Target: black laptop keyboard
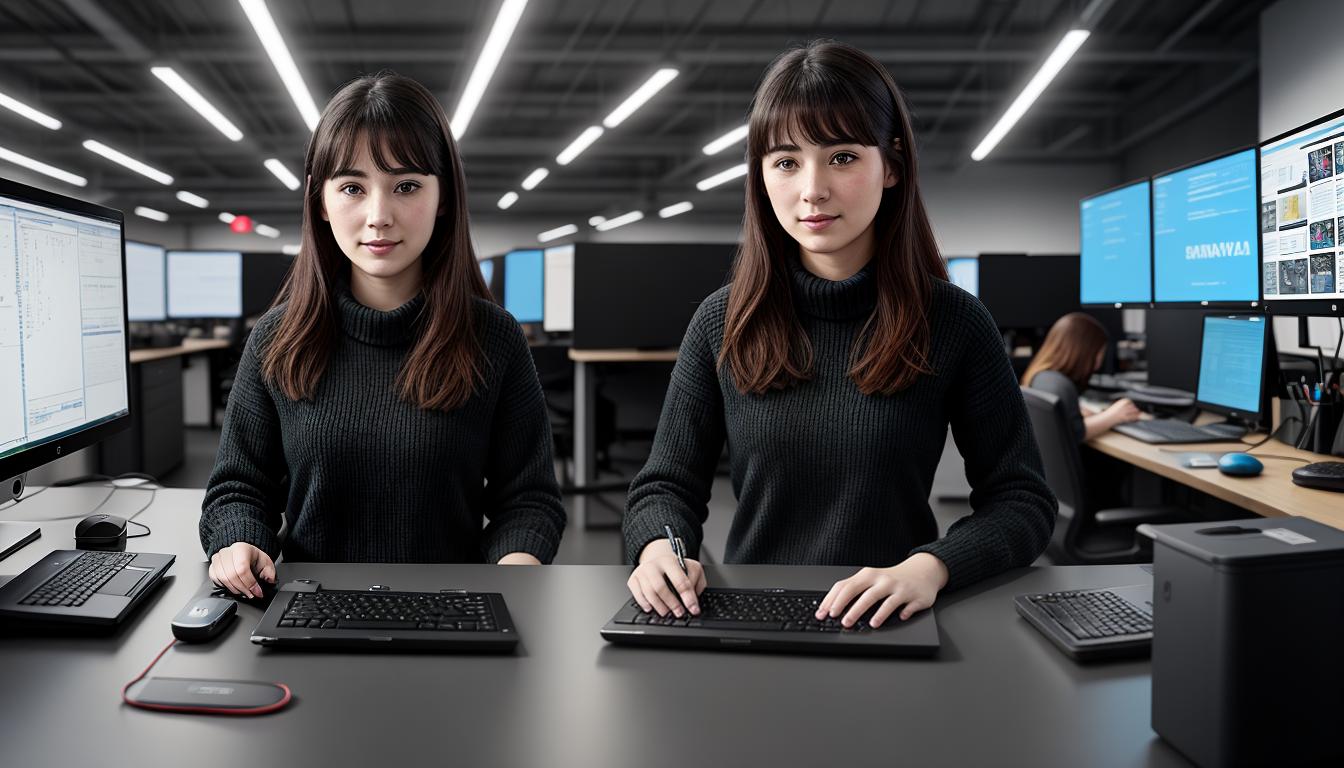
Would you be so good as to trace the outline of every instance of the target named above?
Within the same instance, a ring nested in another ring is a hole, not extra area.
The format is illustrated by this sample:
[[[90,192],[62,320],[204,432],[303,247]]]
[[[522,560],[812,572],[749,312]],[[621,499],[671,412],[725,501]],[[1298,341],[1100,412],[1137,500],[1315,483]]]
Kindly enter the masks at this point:
[[[321,590],[295,594],[279,622],[280,628],[310,628],[397,631],[403,630],[474,631],[492,632],[497,630],[497,620],[491,608],[489,597],[483,594]]]
[[[708,588],[698,597],[701,614],[660,617],[657,613],[638,611],[629,620],[616,619],[616,623],[704,629],[823,632],[871,632],[867,614],[851,628],[842,627],[839,618],[815,619],[815,612],[827,593],[822,592],[779,590],[742,590],[718,588]],[[632,598],[630,605],[639,607]]]
[[[1057,625],[1079,640],[1104,638],[1147,633],[1153,630],[1152,617],[1140,611],[1115,593],[1108,590],[1086,590],[1055,592],[1028,596],[1028,600],[1049,615]]]
[[[20,605],[37,606],[73,607],[83,605],[93,594],[115,576],[136,557],[138,553],[92,552],[83,552],[58,572],[50,577],[20,601]]]
[[[1199,427],[1178,419],[1154,419],[1154,420],[1134,422],[1117,427],[1118,432],[1138,437],[1140,432],[1155,435],[1164,441],[1173,442],[1206,442],[1212,440],[1235,440],[1244,434],[1245,430],[1217,424]]]

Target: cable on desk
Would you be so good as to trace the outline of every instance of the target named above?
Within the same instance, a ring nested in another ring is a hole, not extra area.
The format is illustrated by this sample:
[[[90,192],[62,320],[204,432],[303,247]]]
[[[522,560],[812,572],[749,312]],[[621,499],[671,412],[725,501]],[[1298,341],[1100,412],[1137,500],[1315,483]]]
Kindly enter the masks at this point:
[[[143,479],[153,483],[152,493],[149,501],[127,518],[130,522],[152,505],[158,489],[163,485],[153,476],[141,473],[126,473],[115,477],[104,475],[87,475],[54,482],[29,496],[21,497],[12,504],[16,504],[25,499],[35,496],[52,487],[70,487],[97,481],[111,482],[123,479]],[[113,485],[110,492],[91,510],[72,515],[23,520],[16,522],[34,522],[38,523],[68,520],[86,517],[101,509],[121,487]],[[144,490],[144,486],[130,486],[131,490]],[[9,507],[0,506],[0,511]],[[149,534],[140,534],[136,538]]]
[[[129,694],[130,689],[146,677],[152,669],[160,660],[178,641],[175,637],[164,647],[138,676],[124,686],[122,692],[123,702],[130,706],[149,710],[165,712],[235,715],[242,716],[265,714],[277,711],[288,705],[292,699],[292,690],[284,683],[270,683],[283,691],[283,697],[275,703],[259,707],[243,708],[228,708],[149,703],[132,699]]]

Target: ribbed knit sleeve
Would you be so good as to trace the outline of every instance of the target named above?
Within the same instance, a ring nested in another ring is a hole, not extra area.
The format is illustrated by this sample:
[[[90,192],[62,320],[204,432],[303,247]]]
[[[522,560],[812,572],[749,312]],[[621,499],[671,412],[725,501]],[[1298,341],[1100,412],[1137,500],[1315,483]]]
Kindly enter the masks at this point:
[[[279,419],[272,400],[262,381],[260,367],[261,350],[265,335],[279,317],[277,308],[261,319],[249,338],[238,366],[226,409],[217,460],[208,483],[199,524],[199,535],[207,557],[237,542],[246,542],[264,551],[274,560],[280,553],[279,532],[284,501],[284,482],[288,473],[283,453]]]
[[[701,304],[691,321],[682,343],[666,395],[650,457],[631,485],[622,526],[627,555],[631,563],[636,563],[644,547],[653,540],[666,537],[664,526],[669,526],[683,540],[689,556],[698,559],[714,474],[725,438],[724,410],[711,339],[722,337],[723,306],[727,293],[725,288]]]
[[[994,322],[984,306],[964,292],[956,291],[960,300],[941,321],[965,325],[953,334],[966,340],[948,392],[948,410],[953,437],[965,461],[966,476],[972,488],[970,501],[973,513],[953,523],[943,538],[911,551],[932,553],[945,563],[951,577],[945,589],[956,589],[1011,568],[1029,565],[1045,548],[1052,534],[1058,503],[1044,479],[1044,472],[1024,401]]]
[[[493,563],[511,552],[528,552],[544,563],[550,563],[555,557],[566,520],[554,471],[551,446],[551,430],[540,383],[526,340],[517,324],[513,322],[508,328],[491,330],[504,337],[498,342],[505,351],[506,366],[493,419],[486,470],[487,524],[482,542],[486,562]]]

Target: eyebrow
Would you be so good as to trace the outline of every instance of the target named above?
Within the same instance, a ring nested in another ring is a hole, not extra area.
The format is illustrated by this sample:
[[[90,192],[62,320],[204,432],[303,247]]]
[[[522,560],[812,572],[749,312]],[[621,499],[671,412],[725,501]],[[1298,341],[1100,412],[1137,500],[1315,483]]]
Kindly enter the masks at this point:
[[[801,151],[799,146],[792,144],[778,144],[767,150],[765,154],[772,154],[778,152],[797,152]],[[833,139],[821,143],[819,146],[826,148],[842,145],[851,144],[862,144],[859,141],[850,139]]]

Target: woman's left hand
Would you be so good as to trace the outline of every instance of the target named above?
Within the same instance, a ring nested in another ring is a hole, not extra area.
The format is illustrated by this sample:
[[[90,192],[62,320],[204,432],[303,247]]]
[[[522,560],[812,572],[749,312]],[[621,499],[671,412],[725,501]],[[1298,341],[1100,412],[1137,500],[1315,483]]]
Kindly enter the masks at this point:
[[[541,565],[540,560],[531,554],[523,552],[514,552],[506,555],[499,560],[497,564],[502,565]]]
[[[886,568],[864,568],[850,578],[837,582],[822,601],[815,616],[819,619],[842,616],[841,623],[846,627],[851,627],[874,605],[881,603],[869,623],[874,629],[882,624],[901,606],[900,620],[907,620],[916,613],[932,606],[938,593],[948,580],[948,570],[941,560],[930,554],[921,552],[914,554],[898,565]]]

